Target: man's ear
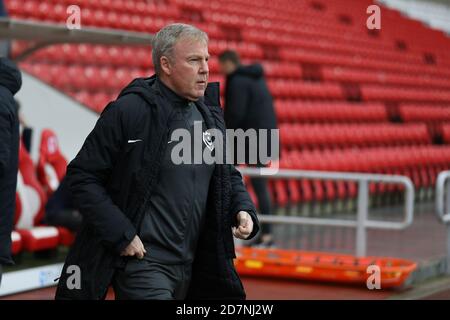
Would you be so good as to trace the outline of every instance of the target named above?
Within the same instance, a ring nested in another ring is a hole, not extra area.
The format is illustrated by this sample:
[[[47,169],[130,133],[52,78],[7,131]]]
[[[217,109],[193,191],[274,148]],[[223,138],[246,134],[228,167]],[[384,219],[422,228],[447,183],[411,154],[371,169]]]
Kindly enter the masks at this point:
[[[171,75],[171,65],[169,60],[168,57],[164,56],[163,55],[160,59],[161,70],[167,75]]]

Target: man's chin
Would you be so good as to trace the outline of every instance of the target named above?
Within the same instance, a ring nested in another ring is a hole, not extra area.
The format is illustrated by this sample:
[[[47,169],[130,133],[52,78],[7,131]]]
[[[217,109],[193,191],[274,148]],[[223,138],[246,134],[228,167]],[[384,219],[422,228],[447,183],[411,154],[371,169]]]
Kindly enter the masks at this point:
[[[204,96],[205,92],[204,90],[197,92],[193,95],[192,96],[190,100],[196,101],[202,97]]]

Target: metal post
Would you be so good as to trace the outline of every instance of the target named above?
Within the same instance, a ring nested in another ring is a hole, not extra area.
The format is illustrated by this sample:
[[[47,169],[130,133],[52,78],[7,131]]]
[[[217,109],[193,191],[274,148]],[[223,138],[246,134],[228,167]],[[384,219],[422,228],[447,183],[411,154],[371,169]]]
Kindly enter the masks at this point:
[[[367,243],[366,224],[367,219],[368,215],[368,181],[364,180],[359,181],[358,204],[357,220],[356,235],[356,256],[361,257],[366,256]]]
[[[440,172],[436,181],[436,212],[441,222],[446,226],[447,234],[447,243],[446,270],[445,270],[448,275],[450,275],[450,209],[450,187],[449,185],[450,171],[443,171]]]
[[[450,191],[449,184],[450,180],[447,178],[444,184],[444,189],[443,196],[445,200],[444,201],[445,204],[443,209],[443,213],[444,215],[448,213],[449,213],[450,203]]]
[[[446,223],[447,235],[447,252],[446,263],[447,263],[446,267],[446,271],[447,275],[450,275],[450,223]]]
[[[444,192],[442,193],[445,199],[444,203],[446,204],[443,209],[443,216],[445,216],[449,213],[450,205],[450,192],[449,183],[450,185],[448,178],[444,183]],[[444,222],[446,226],[447,234],[447,248],[446,267],[446,273],[450,275],[450,223],[446,223]]]

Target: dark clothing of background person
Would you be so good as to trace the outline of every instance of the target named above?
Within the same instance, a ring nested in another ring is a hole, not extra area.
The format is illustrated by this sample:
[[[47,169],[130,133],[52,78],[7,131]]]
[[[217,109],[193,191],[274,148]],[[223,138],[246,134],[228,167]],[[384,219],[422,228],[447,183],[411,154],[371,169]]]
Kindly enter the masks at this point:
[[[0,57],[5,57],[9,58],[10,56],[10,40],[4,40],[0,38]],[[8,15],[8,14],[5,6],[3,0],[0,0],[0,18],[9,16]]]
[[[7,14],[5,6],[3,0],[0,0],[0,17],[6,16]]]
[[[17,180],[19,145],[19,122],[16,104],[13,97],[20,89],[22,82],[21,74],[17,67],[7,58],[0,58],[0,265],[8,265],[13,264],[11,253],[11,232],[13,228],[13,221],[15,209],[15,199]]]
[[[259,129],[277,129],[277,124],[272,97],[267,86],[262,66],[259,63],[247,66],[240,66],[231,74],[226,77],[225,100],[225,107],[224,116],[228,128],[235,129],[241,128],[245,130],[250,128]]]
[[[249,129],[255,129],[258,134],[258,129],[277,129],[277,122],[272,97],[267,86],[262,66],[259,64],[255,64],[246,66],[240,65],[234,72],[227,76],[226,80],[225,99],[225,108],[224,115],[226,123],[228,129],[242,129],[245,131]],[[266,178],[251,178],[251,182],[258,200],[259,208],[261,214],[270,214],[272,210],[270,195],[267,184]],[[245,149],[246,158],[245,163],[249,164],[249,157],[250,149],[254,150],[258,156],[256,166],[263,167],[264,165],[259,157],[259,145],[250,147],[246,140]],[[270,133],[268,130],[267,141],[267,156],[272,156]],[[270,225],[266,224],[262,224],[262,231],[260,235],[269,234],[271,230]],[[235,142],[235,164],[237,163],[236,154],[237,145]]]
[[[23,127],[21,135],[21,139],[24,145],[25,149],[28,153],[31,153],[31,146],[33,130],[31,127]]]
[[[83,223],[68,254],[60,277],[56,294],[56,299],[104,299],[117,270],[126,270],[133,265],[133,258],[119,256],[136,235],[150,206],[150,199],[154,191],[169,138],[169,120],[173,115],[173,109],[155,84],[156,76],[136,79],[122,91],[117,100],[109,104],[105,109],[77,155],[68,166],[66,177],[75,202],[83,217]],[[216,163],[209,187],[204,226],[200,233],[186,296],[187,299],[245,299],[245,291],[233,264],[235,256],[234,241],[231,227],[238,225],[237,216],[238,211],[248,211],[254,223],[253,230],[248,239],[254,238],[259,229],[255,208],[243,184],[242,177],[233,165]],[[195,103],[201,113],[207,128],[217,128],[225,138],[225,124],[220,104],[218,83],[209,83],[204,96]],[[79,265],[81,273],[81,290],[70,290],[67,285],[71,273],[66,269],[71,265]],[[225,153],[226,139],[221,152]]]
[[[80,229],[82,221],[82,216],[76,208],[74,203],[68,186],[66,176],[61,181],[58,187],[54,192],[49,198],[45,207],[45,216],[44,223],[49,225],[56,226],[61,226],[66,228],[73,232],[76,232]]]
[[[20,126],[19,127],[21,139],[26,151],[30,154],[31,154],[31,146],[33,134],[33,128],[27,125],[24,120],[22,114],[21,108],[21,104],[16,98],[15,100],[19,117],[19,122]]]

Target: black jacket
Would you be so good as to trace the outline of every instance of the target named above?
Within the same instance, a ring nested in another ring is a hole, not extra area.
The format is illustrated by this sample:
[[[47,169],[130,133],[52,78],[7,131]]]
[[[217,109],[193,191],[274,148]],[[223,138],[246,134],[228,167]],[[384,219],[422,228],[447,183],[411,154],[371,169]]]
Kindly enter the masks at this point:
[[[239,66],[231,75],[227,76],[225,95],[225,120],[227,128],[234,129],[242,128],[244,130],[252,128],[257,129],[277,129],[277,123],[271,95],[269,91],[265,80],[262,66],[257,64],[246,66]]]
[[[163,162],[160,167],[160,173],[150,201],[149,211],[145,215],[138,234],[147,250],[146,259],[164,264],[179,264],[192,263],[195,255],[196,247],[206,212],[206,207],[209,190],[209,182],[212,176],[215,166],[214,164],[200,163],[194,165],[187,163],[173,163],[170,158],[180,147],[174,142],[180,138],[171,135],[178,130],[185,130],[191,134],[190,144],[191,150],[182,154],[189,157],[190,163],[194,163],[194,146],[196,138],[201,146],[196,146],[203,152],[206,148],[206,144],[202,140],[201,134],[207,130],[202,116],[196,105],[191,103],[186,99],[179,96],[158,79],[155,83],[155,89],[159,90],[175,111],[174,117],[169,120],[170,140],[163,156]],[[195,121],[201,122],[199,133],[200,137],[195,137]]]
[[[88,136],[82,148],[74,160],[68,165],[67,178],[75,201],[83,215],[83,225],[68,255],[60,278],[56,295],[56,299],[103,299],[114,274],[114,268],[124,264],[124,259],[119,254],[131,241],[136,234],[144,214],[148,210],[149,201],[159,170],[161,159],[167,145],[168,133],[168,121],[172,110],[159,91],[152,87],[155,77],[147,78],[138,78],[122,91],[118,99],[106,107],[92,132]],[[235,255],[231,226],[236,224],[236,213],[241,210],[247,210],[256,224],[250,237],[254,237],[259,228],[254,206],[243,184],[241,174],[232,165],[216,165],[210,185],[205,226],[200,238],[193,266],[193,273],[188,298],[194,299],[245,298],[245,293],[232,261]],[[198,104],[208,128],[216,127],[224,132],[225,126],[219,102],[218,83],[208,85],[204,100]],[[66,272],[69,265],[77,265],[81,272],[81,289],[69,289],[67,285],[71,272]],[[127,140],[142,139],[144,143],[127,144]],[[207,115],[206,108],[209,108],[211,116]]]
[[[19,123],[16,104],[13,97],[16,92],[20,89],[22,83],[20,71],[17,68],[11,61],[5,58],[0,58],[0,264],[13,264],[11,256],[11,233],[13,226],[13,220],[15,208],[15,198],[17,178],[18,164],[19,136]]]
[[[246,66],[240,66],[231,74],[227,77],[225,95],[225,110],[224,115],[227,128],[232,129],[241,129],[245,130],[252,129],[256,129],[259,138],[259,133],[258,129],[277,129],[277,122],[273,104],[272,97],[270,93],[265,80],[262,66],[257,64]],[[245,163],[249,163],[250,148],[256,152],[255,154],[259,154],[258,144],[255,146],[250,146],[247,140],[245,144],[245,150],[246,154]],[[267,131],[267,145],[268,155],[272,155],[272,159],[279,156],[271,153],[274,152],[271,144],[270,131]],[[238,163],[236,158],[238,141],[235,141],[235,163]]]

